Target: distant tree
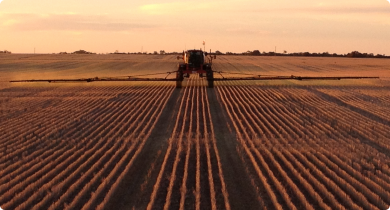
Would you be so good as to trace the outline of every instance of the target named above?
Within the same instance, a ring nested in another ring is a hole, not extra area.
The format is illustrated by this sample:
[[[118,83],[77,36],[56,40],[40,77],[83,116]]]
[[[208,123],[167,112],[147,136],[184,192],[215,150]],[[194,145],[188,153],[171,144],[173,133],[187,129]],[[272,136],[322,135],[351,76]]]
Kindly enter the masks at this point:
[[[261,54],[259,50],[255,50],[250,54],[253,55],[257,56],[261,55]]]
[[[220,55],[224,54],[218,50],[217,51],[216,49],[215,54]]]
[[[356,51],[352,51],[352,52],[347,54],[346,56],[349,57],[363,57],[363,54],[359,53],[361,52]]]
[[[242,53],[242,55],[251,55],[252,53],[252,51],[248,51],[250,50],[247,51]]]
[[[160,50],[160,54],[163,55],[161,54],[165,54],[165,50]]]
[[[326,57],[330,56],[329,52],[324,52],[320,55]]]
[[[156,51],[154,51],[153,54],[156,55],[159,53]]]
[[[274,56],[277,54],[275,52],[271,51],[269,52],[264,54],[264,55],[269,56]]]
[[[71,54],[96,54],[94,53],[88,52],[84,50],[78,50],[80,51],[76,51]]]

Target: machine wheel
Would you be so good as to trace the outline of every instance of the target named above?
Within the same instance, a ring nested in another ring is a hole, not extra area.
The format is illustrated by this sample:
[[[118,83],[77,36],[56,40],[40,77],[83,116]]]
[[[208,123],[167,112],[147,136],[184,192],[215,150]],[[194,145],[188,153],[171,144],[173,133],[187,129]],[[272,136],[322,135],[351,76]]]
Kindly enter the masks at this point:
[[[214,86],[214,80],[208,80],[208,88],[213,88]]]
[[[182,88],[182,81],[184,80],[183,73],[181,71],[177,71],[176,76],[176,88]]]
[[[176,81],[176,88],[182,88],[182,81]]]
[[[208,87],[209,88],[213,88],[214,86],[214,82],[213,71],[211,70],[210,69],[207,73]]]

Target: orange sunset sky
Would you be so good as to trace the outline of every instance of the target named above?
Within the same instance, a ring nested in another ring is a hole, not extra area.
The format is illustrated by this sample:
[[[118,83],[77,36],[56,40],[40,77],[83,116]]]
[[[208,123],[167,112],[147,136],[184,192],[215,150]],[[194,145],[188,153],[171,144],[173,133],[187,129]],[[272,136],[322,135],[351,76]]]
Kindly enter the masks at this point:
[[[227,51],[240,53],[249,50],[274,51],[276,45],[277,52],[314,52],[347,53],[353,51],[390,55],[390,3],[386,0],[276,0],[272,1],[260,0],[167,0],[155,1],[151,0],[135,1],[113,0],[3,0],[0,4],[0,50],[8,50],[14,53],[33,53],[35,47],[37,53],[56,53],[64,51],[71,52],[81,49],[97,53],[118,52],[137,52],[142,50],[148,52],[163,50],[170,52],[202,47],[202,41],[206,40],[206,49],[218,50],[225,53]]]

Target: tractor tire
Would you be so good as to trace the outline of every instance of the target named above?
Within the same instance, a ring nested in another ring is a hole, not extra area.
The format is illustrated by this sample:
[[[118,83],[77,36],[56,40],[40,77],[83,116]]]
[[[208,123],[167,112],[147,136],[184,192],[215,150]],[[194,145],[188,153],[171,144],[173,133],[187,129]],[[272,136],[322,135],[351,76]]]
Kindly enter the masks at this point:
[[[207,73],[208,87],[209,88],[213,88],[214,86],[214,82],[213,71],[210,69]]]
[[[182,81],[177,80],[176,83],[176,88],[182,88]]]
[[[208,88],[213,88],[214,86],[214,80],[208,80]]]
[[[176,73],[176,88],[182,88],[182,82],[184,79],[183,74],[179,69]]]

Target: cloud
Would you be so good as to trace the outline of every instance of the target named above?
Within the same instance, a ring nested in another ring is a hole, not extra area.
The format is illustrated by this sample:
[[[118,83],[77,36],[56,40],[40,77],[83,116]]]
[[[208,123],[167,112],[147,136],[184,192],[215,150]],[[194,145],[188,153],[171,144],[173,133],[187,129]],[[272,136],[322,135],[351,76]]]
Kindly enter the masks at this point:
[[[5,26],[11,26],[16,24],[20,21],[18,21],[14,19],[8,19],[4,21],[3,21],[2,25]]]
[[[277,8],[263,9],[259,9],[251,10],[251,12],[271,13],[284,14],[290,14],[294,13],[305,14],[305,13],[314,14],[338,15],[349,14],[390,14],[390,8],[388,7],[333,7],[329,7],[321,6],[322,5],[315,7],[310,7],[286,8]]]
[[[0,24],[6,27],[9,27],[14,30],[25,31],[39,31],[52,30],[63,31],[61,30],[70,31],[128,31],[145,30],[152,29],[158,27],[158,26],[154,24],[140,23],[135,23],[131,21],[119,21],[115,19],[110,18],[105,15],[83,15],[77,14],[67,13],[65,14],[43,14],[39,15],[35,14],[4,14],[0,16]]]
[[[178,13],[182,14],[185,16],[189,16],[198,14],[205,11],[209,11],[214,9],[218,7],[219,2],[205,1],[181,1],[179,2],[160,3],[154,4],[148,4],[140,6],[139,9],[142,13],[145,13],[149,15],[168,15],[173,13],[177,14]],[[193,11],[197,13],[191,14],[187,13],[190,11]]]
[[[311,13],[311,12],[315,13],[334,14],[390,14],[390,8],[380,7],[348,7],[344,8],[338,7],[319,7],[315,8],[310,8],[298,10],[299,11]]]
[[[349,0],[344,0],[340,2],[339,0],[330,0],[322,2],[313,2],[306,0],[296,0],[294,4],[293,4],[288,0],[284,0],[271,2],[243,0],[228,0],[222,1],[218,0],[214,1],[198,0],[199,1],[189,0],[185,0],[179,1],[164,3],[145,4],[137,8],[142,13],[149,15],[175,15],[179,14],[186,16],[196,15],[200,13],[209,13],[207,12],[216,13],[223,12],[243,14],[242,12],[266,13],[273,13],[278,15],[283,14],[309,13],[310,14],[386,14],[390,14],[390,8],[378,3],[366,3]],[[306,6],[291,6],[293,5],[305,5]],[[187,13],[192,11],[195,13]]]

